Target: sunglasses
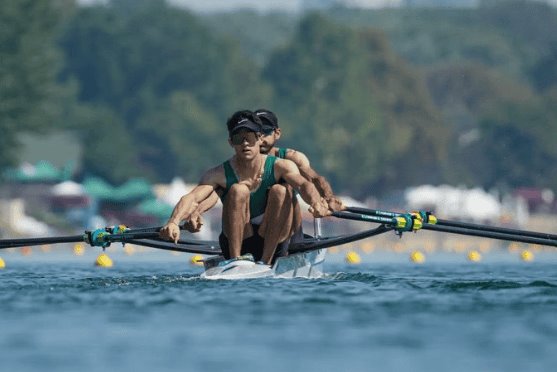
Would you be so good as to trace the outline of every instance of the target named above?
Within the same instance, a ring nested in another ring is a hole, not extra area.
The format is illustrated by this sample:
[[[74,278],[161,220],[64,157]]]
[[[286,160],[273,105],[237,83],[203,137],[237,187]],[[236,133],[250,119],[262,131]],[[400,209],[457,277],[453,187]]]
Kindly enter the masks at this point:
[[[273,128],[265,128],[267,129],[263,129],[262,132],[264,136],[268,136],[274,133],[275,131],[275,129]]]
[[[245,141],[247,142],[249,146],[253,146],[256,142],[258,140],[258,136],[257,133],[253,132],[246,132],[244,133],[237,133],[232,135],[230,139],[231,139],[231,143],[234,145],[242,145]]]

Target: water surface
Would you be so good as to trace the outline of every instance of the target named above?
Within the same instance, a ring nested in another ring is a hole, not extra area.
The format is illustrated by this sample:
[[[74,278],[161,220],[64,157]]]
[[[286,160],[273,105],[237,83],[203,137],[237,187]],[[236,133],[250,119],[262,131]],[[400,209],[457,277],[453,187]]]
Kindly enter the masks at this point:
[[[429,263],[419,266],[398,262],[370,262],[352,267],[337,261],[326,265],[327,276],[320,279],[263,279],[239,281],[207,281],[197,278],[201,270],[187,265],[182,257],[153,260],[122,259],[111,269],[97,269],[90,262],[17,260],[0,272],[0,370],[5,371],[152,371],[196,370],[239,371],[551,371],[557,363],[557,262],[509,263]]]

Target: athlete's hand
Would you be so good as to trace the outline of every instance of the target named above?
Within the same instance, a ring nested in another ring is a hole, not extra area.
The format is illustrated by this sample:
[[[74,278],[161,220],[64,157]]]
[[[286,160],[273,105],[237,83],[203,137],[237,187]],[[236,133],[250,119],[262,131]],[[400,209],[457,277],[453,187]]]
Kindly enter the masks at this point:
[[[331,209],[330,211],[328,205],[325,199],[321,198],[321,200],[320,201],[315,203],[310,206],[309,211],[315,218],[319,218],[328,216],[332,214]]]
[[[203,220],[200,214],[196,212],[194,212],[190,217],[190,219],[184,224],[184,228],[188,231],[192,233],[194,233],[199,232],[201,228],[203,225]]]
[[[346,209],[346,205],[345,207],[343,203],[338,197],[335,196],[333,196],[327,200],[328,206],[329,209],[334,212],[335,211],[341,211]]]
[[[163,239],[167,240],[174,241],[175,244],[177,244],[180,237],[180,228],[178,224],[174,222],[169,222],[161,228],[159,232],[159,236]]]
[[[261,179],[260,178],[256,179],[253,179],[243,180],[237,183],[241,185],[245,185],[250,191],[252,191],[258,188],[261,182]]]

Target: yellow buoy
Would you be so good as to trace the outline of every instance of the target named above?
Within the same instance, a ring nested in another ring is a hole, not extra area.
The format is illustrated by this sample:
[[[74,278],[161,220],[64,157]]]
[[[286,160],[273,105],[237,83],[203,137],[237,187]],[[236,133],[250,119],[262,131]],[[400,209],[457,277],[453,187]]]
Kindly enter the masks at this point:
[[[0,269],[4,269],[6,266],[5,262],[0,256]]]
[[[357,253],[353,251],[349,251],[345,256],[345,261],[349,264],[359,264],[361,263],[361,259],[358,253]]]
[[[530,262],[533,261],[534,257],[534,254],[529,250],[523,250],[520,255],[521,260],[526,262]]]
[[[106,254],[105,253],[101,253],[97,258],[95,262],[95,265],[101,267],[111,267],[113,266],[113,262],[110,257]]]
[[[473,250],[469,252],[467,256],[468,260],[472,262],[480,262],[482,258],[481,254],[477,251],[475,250]]]
[[[78,243],[74,245],[73,250],[74,255],[80,256],[84,255],[85,249],[83,244]]]
[[[425,255],[420,251],[416,250],[411,252],[410,259],[412,262],[420,264],[425,262]]]
[[[201,266],[203,265],[203,256],[199,255],[193,255],[190,260],[190,262],[192,265]]]

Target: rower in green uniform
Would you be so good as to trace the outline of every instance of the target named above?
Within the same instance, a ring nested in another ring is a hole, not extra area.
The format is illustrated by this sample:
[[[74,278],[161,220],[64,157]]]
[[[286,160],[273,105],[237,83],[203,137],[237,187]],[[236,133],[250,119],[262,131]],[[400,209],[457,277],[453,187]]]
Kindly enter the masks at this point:
[[[183,196],[175,207],[169,220],[160,232],[160,237],[177,242],[180,236],[180,223],[184,220],[191,220],[198,209],[200,203],[216,192],[220,194],[223,201],[222,223],[223,227],[219,240],[224,258],[235,258],[247,253],[252,253],[255,259],[270,265],[276,247],[284,234],[283,226],[289,217],[289,207],[285,201],[285,187],[279,183],[283,181],[297,191],[310,206],[310,211],[316,217],[323,217],[331,214],[314,185],[303,177],[294,163],[286,159],[282,159],[260,153],[262,124],[260,119],[251,111],[245,110],[236,112],[228,120],[229,144],[234,148],[234,155],[227,161],[205,172],[197,186],[189,193]],[[263,232],[259,226],[266,226]]]
[[[293,149],[276,146],[276,142],[281,138],[281,129],[278,124],[278,118],[272,111],[265,109],[257,109],[254,114],[262,120],[263,130],[262,143],[260,149],[262,153],[290,160],[296,164],[302,176],[315,185],[321,196],[326,202],[330,211],[339,211],[345,208],[339,198],[335,196],[329,183],[325,178],[317,173],[311,166],[308,157],[302,152]],[[292,207],[290,213],[290,217],[287,221],[290,228],[290,235],[298,239],[303,238],[301,210],[292,189],[285,184],[286,190],[286,202],[290,202]],[[264,231],[266,227],[264,225],[260,228]]]
[[[262,121],[263,127],[263,132],[262,143],[260,148],[262,153],[293,161],[299,169],[301,174],[309,181],[313,183],[319,191],[321,196],[327,201],[329,208],[333,211],[339,211],[345,209],[339,198],[335,196],[329,183],[324,177],[320,175],[311,167],[309,159],[304,153],[293,149],[276,146],[276,142],[281,138],[281,129],[278,124],[278,119],[274,113],[265,109],[259,109],[254,112]]]
[[[261,153],[293,161],[304,178],[315,186],[326,203],[330,211],[337,211],[345,209],[339,198],[335,196],[330,185],[324,177],[319,175],[311,166],[307,156],[302,152],[286,148],[274,146],[281,136],[281,132],[276,115],[271,111],[264,109],[255,110],[255,115],[262,121],[262,139],[260,149]],[[272,189],[271,193],[278,193],[280,198],[283,202],[283,212],[287,215],[278,234],[278,244],[272,256],[277,257],[288,255],[288,246],[291,241],[298,241],[303,238],[301,209],[292,188],[282,182],[282,188],[278,186]],[[198,232],[203,224],[201,215],[207,210],[214,206],[218,199],[218,194],[214,193],[201,203],[198,208],[184,225],[189,232]],[[259,231],[263,236],[267,229],[266,221],[259,226]]]

